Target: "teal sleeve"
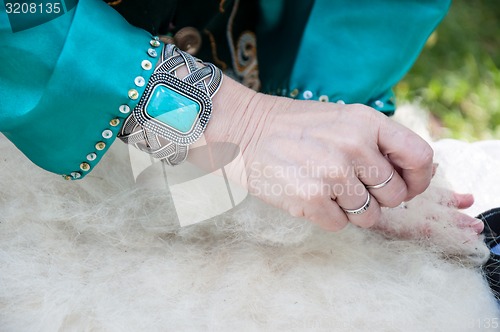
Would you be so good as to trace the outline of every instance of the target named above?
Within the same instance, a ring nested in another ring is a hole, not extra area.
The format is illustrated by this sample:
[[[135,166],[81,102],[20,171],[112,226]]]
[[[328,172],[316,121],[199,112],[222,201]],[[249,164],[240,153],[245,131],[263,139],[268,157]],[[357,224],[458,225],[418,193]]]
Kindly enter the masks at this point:
[[[263,15],[259,39],[260,51],[269,53],[262,57],[279,63],[278,70],[284,65],[280,59],[284,59],[293,65],[283,67],[282,72],[292,72],[290,76],[278,73],[269,78],[266,73],[277,66],[273,62],[264,60],[259,62],[263,80],[263,90],[270,92],[296,98],[349,103],[363,103],[390,114],[395,110],[391,89],[408,71],[420,53],[428,37],[447,13],[451,0],[337,0],[267,1],[261,0],[261,6],[268,15]],[[292,47],[280,47],[280,36],[291,43]],[[299,19],[304,17],[304,13],[309,13],[306,21]],[[297,6],[298,1],[302,7]]]
[[[44,24],[19,32],[12,33],[5,7],[0,5],[0,110],[0,131],[10,140],[33,162],[46,170],[63,175],[69,179],[82,178],[94,168],[115,138],[129,110],[133,109],[142,91],[152,72],[156,60],[148,54],[152,36],[143,30],[131,26],[116,12],[101,0],[84,0],[66,14]]]

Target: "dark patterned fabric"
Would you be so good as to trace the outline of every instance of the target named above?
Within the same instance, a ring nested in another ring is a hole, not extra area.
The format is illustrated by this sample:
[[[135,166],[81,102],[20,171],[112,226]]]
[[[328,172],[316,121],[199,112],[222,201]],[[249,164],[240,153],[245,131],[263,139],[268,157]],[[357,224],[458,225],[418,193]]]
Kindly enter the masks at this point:
[[[486,264],[483,267],[486,278],[496,299],[500,301],[500,208],[496,208],[480,214],[477,218],[483,220],[485,224],[484,232],[486,245],[490,249],[491,253],[490,257]]]
[[[260,90],[260,85],[257,60],[256,29],[259,9],[257,0],[204,0],[104,0],[124,17],[130,24],[148,31],[154,35],[163,36],[162,41],[169,43],[175,43],[181,50],[189,53],[206,62],[212,63],[222,69],[226,75],[255,90]]]

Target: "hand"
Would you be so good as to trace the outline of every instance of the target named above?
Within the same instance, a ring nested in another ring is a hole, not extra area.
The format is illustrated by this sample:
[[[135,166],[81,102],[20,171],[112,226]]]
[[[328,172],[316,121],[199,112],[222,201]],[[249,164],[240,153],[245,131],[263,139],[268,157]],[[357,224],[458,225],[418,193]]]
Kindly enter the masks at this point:
[[[226,141],[238,144],[242,148],[248,179],[248,190],[265,201],[287,211],[294,216],[304,217],[329,230],[341,230],[349,221],[361,227],[372,227],[380,218],[380,206],[393,207],[423,192],[431,180],[433,152],[429,145],[416,134],[369,107],[361,105],[343,105],[310,101],[300,101],[254,93],[226,78],[221,90],[214,100],[214,114],[205,134],[207,141]],[[372,197],[368,210],[361,214],[347,214],[343,209],[357,209],[367,201],[368,190],[364,186],[383,183],[394,169],[394,177],[382,188],[369,190]]]
[[[474,204],[474,198],[472,194],[464,194],[453,192],[448,189],[435,190],[440,192],[441,198],[437,203],[447,208],[451,211],[450,216],[452,222],[455,223],[458,228],[472,230],[476,234],[481,234],[484,229],[484,223],[479,219],[470,216],[466,214],[459,211],[458,210],[466,209],[470,207]]]
[[[459,194],[433,184],[423,195],[418,196],[415,200],[393,209],[384,209],[382,219],[375,229],[387,236],[408,240],[424,240],[440,250],[450,254],[470,255],[477,256],[479,248],[483,244],[479,235],[483,230],[484,226],[482,221],[462,213],[459,209],[465,209],[471,206],[475,200],[471,194]]]

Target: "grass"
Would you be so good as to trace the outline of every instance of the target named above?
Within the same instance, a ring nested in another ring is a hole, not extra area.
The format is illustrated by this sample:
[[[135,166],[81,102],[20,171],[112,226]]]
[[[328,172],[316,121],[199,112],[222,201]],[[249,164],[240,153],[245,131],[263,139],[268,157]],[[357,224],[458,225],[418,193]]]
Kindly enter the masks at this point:
[[[500,139],[500,0],[454,0],[448,14],[436,31],[429,39],[425,48],[410,72],[396,87],[395,91],[399,101],[417,101],[431,112],[435,121],[440,124],[441,130],[433,131],[436,138],[450,137],[463,140]]]

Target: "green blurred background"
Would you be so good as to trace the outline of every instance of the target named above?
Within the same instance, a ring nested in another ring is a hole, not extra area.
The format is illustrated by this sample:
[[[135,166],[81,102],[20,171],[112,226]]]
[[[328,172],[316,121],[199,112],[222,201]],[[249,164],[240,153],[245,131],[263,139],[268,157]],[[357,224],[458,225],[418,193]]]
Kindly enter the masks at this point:
[[[411,71],[396,87],[395,91],[400,103],[406,101],[419,103],[431,112],[431,130],[434,138],[450,137],[470,141],[495,138],[500,140],[500,0],[454,0],[448,14],[436,31],[429,39],[425,48]]]

